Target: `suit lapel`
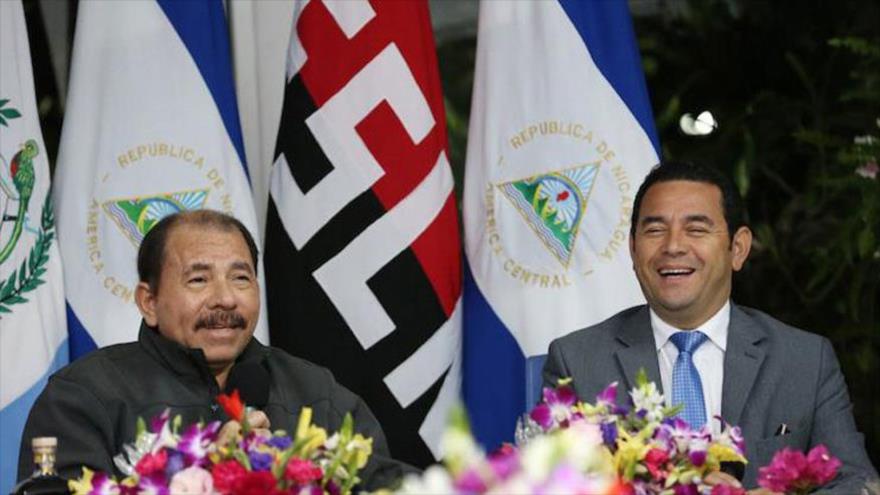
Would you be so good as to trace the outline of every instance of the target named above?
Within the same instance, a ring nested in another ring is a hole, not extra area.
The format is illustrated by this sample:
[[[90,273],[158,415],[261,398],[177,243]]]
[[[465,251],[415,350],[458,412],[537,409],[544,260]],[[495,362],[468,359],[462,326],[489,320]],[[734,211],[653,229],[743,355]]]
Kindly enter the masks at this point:
[[[618,332],[617,339],[623,346],[615,352],[615,356],[622,370],[627,383],[624,390],[629,391],[636,385],[636,377],[640,369],[644,368],[649,380],[654,382],[662,394],[662,387],[655,343],[650,322],[650,316],[648,308],[644,306],[625,321]]]
[[[765,351],[757,344],[766,337],[765,332],[753,322],[750,317],[735,305],[731,304],[731,314],[727,345],[724,362],[724,372],[722,396],[722,416],[725,421],[731,424],[736,425],[740,423],[742,413],[756,379],[759,370],[765,358]]]

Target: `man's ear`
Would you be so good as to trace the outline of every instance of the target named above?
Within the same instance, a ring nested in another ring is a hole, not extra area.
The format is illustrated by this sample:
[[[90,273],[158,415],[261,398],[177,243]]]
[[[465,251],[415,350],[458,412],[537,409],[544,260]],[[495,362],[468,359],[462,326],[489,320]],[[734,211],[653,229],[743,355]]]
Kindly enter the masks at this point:
[[[634,246],[635,240],[635,233],[630,234],[628,241],[629,247],[630,260],[631,258],[633,266],[634,268],[635,266],[635,244]]]
[[[731,244],[732,258],[732,267],[733,271],[739,271],[745,263],[750,251],[752,240],[752,231],[747,227],[742,225],[735,233]]]
[[[158,325],[158,321],[156,307],[156,298],[148,283],[141,281],[136,286],[134,295],[136,304],[143,318],[148,326],[155,327]]]

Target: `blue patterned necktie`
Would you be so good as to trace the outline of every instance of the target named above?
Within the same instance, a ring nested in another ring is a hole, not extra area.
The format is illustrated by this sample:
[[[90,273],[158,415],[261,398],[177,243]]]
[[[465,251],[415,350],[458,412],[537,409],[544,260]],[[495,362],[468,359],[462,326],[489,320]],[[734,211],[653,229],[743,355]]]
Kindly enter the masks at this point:
[[[683,409],[678,416],[695,429],[701,428],[706,422],[705,405],[700,375],[693,362],[693,352],[709,338],[700,331],[682,331],[672,335],[670,339],[677,348],[679,353],[673,368],[672,393],[672,401],[673,405],[683,404]]]

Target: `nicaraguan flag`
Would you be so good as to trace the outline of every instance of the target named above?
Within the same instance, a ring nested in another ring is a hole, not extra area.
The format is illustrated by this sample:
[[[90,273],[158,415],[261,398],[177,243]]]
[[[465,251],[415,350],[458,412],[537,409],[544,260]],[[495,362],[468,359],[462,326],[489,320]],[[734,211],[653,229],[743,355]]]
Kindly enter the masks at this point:
[[[246,169],[231,70],[226,19],[221,0],[81,2],[78,13],[68,100],[58,159],[56,198],[60,243],[67,268],[65,276],[71,355],[73,359],[96,347],[135,340],[140,318],[132,296],[137,282],[135,255],[142,237],[161,218],[176,211],[207,208],[228,212],[242,221],[256,238],[258,230]],[[256,335],[266,343],[265,318],[261,318]]]
[[[645,174],[657,161],[657,144],[650,107],[626,1],[593,1],[560,0],[539,2],[493,1],[481,3],[475,80],[465,178],[464,211],[467,268],[464,301],[463,391],[476,435],[489,448],[512,438],[517,417],[526,411],[526,380],[528,359],[546,354],[550,340],[600,321],[643,300],[631,267],[627,239],[633,197]]]
[[[27,31],[21,1],[0,1],[0,493],[9,493],[15,482],[22,428],[32,404],[43,388],[49,375],[68,361],[61,260],[56,241],[48,161],[38,117]]]

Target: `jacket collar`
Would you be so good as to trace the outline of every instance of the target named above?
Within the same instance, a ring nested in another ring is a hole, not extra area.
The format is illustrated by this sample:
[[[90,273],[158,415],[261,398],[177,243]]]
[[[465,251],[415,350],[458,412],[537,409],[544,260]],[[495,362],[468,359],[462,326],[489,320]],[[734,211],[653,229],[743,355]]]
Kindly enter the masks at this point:
[[[209,377],[213,379],[212,375],[203,351],[197,348],[187,348],[162,336],[157,329],[150,327],[142,320],[139,332],[138,342],[150,355],[176,374],[183,376]],[[269,350],[255,339],[251,338],[244,350],[236,359],[236,363],[253,360],[263,361],[267,357]]]
[[[728,343],[724,359],[724,375],[722,391],[722,416],[725,421],[735,425],[740,423],[742,413],[747,399],[754,384],[759,370],[765,358],[766,350],[760,343],[767,338],[766,330],[755,323],[754,319],[736,305],[731,304],[730,329],[728,333]]]
[[[627,381],[625,390],[631,390],[635,385],[639,370],[644,368],[649,381],[653,381],[662,393],[662,385],[653,333],[651,329],[649,308],[645,305],[630,313],[622,323],[615,339],[624,346],[615,351],[615,355]]]

